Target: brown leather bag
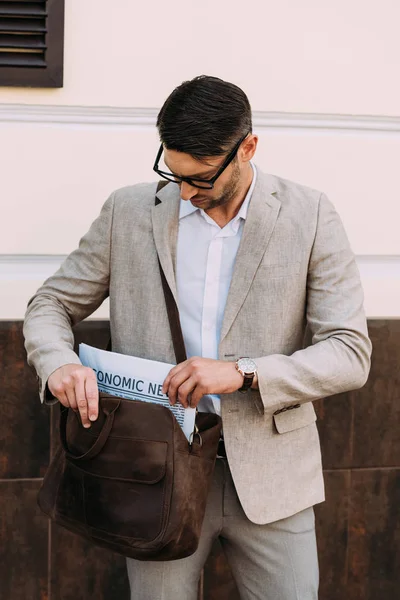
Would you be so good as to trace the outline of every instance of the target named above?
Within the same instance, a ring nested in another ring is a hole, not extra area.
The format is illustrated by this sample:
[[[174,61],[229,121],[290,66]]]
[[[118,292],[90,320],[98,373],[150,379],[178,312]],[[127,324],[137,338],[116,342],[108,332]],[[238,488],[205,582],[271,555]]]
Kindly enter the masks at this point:
[[[98,545],[138,560],[172,560],[187,557],[197,549],[221,431],[221,417],[211,413],[198,413],[196,420],[197,430],[190,445],[169,408],[155,404],[129,400],[100,392],[98,420],[88,429],[83,428],[79,415],[70,409],[61,407],[60,426],[61,446],[48,468],[38,498],[39,507],[54,521]],[[164,291],[177,362],[182,362],[186,357],[177,307],[160,265]]]

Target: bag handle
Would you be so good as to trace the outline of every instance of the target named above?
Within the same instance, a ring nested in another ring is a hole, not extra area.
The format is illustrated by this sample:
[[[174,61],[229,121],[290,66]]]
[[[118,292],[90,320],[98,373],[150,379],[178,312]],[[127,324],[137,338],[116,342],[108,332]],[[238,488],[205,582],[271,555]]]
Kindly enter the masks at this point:
[[[182,330],[179,315],[179,311],[176,302],[166,279],[159,257],[158,258],[159,268],[168,317],[175,355],[177,364],[184,362],[187,358]],[[168,181],[159,181],[157,187],[155,199],[155,207],[162,202],[157,197],[158,192],[170,182]],[[111,351],[111,336],[107,346],[107,351]]]
[[[103,407],[103,411],[106,416],[106,419],[100,432],[93,445],[82,455],[75,455],[70,452],[68,446],[66,433],[68,413],[70,409],[65,407],[61,408],[60,421],[60,437],[63,448],[67,457],[73,460],[86,460],[94,458],[103,448],[109,436],[112,429],[116,410],[120,407],[120,399],[113,406],[111,410]]]

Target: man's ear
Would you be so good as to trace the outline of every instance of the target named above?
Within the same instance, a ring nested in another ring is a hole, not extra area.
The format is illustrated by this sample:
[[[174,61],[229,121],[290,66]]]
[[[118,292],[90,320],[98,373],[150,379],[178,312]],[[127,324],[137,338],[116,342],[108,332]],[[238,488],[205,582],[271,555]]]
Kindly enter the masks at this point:
[[[244,141],[240,149],[241,158],[243,162],[247,162],[251,160],[256,152],[258,141],[258,135],[250,134]]]

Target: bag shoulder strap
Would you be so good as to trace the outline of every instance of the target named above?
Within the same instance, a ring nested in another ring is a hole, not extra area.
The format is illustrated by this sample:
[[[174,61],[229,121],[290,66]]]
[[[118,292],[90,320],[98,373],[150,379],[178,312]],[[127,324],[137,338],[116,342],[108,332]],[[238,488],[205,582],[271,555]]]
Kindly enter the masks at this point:
[[[162,284],[169,322],[172,338],[177,365],[187,359],[184,340],[179,315],[179,311],[176,302],[166,279],[159,257],[158,260]],[[167,181],[159,181],[157,187],[155,202],[156,206],[162,202],[157,197],[158,192],[166,185],[170,182]]]
[[[184,341],[179,315],[179,311],[175,300],[167,281],[160,261],[158,256],[159,268],[168,317],[173,344],[177,364],[184,362],[187,358]],[[166,181],[159,181],[157,187],[155,201],[156,206],[162,202],[157,197],[158,192],[170,182]],[[107,350],[111,352],[111,337],[107,346]]]

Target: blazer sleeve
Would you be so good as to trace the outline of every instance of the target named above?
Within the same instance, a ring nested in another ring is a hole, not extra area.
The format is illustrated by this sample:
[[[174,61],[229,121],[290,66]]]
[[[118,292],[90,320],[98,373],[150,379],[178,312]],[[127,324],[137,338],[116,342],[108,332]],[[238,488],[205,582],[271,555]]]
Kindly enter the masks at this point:
[[[48,378],[56,369],[66,364],[81,364],[78,356],[74,351],[74,339],[72,327],[94,312],[109,294],[111,235],[114,205],[114,195],[111,195],[104,205],[98,218],[94,221],[86,235],[80,240],[78,248],[67,257],[57,272],[45,281],[28,303],[23,329],[28,362],[36,371],[39,382],[40,398],[43,403]]]
[[[255,359],[258,369],[258,382],[261,404],[260,409],[267,416],[296,405],[362,387],[366,382],[370,367],[371,345],[368,335],[366,318],[363,307],[363,292],[357,266],[342,223],[332,204],[325,195],[321,194],[318,209],[317,227],[309,264],[307,283],[307,329],[312,344],[290,356],[277,354]]]

